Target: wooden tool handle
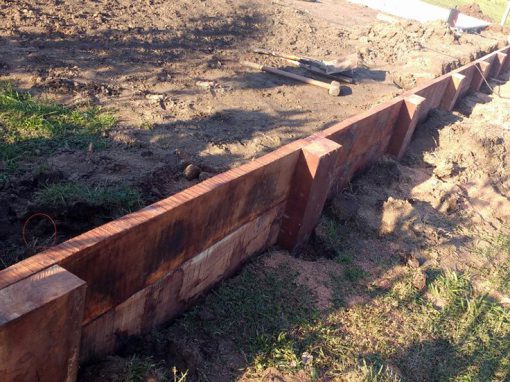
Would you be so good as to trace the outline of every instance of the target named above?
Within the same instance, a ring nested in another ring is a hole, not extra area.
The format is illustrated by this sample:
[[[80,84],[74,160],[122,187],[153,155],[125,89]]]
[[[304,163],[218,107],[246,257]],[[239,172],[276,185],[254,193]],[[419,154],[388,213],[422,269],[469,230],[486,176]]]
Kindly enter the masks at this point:
[[[241,64],[248,67],[258,70],[264,71],[285,77],[289,78],[309,84],[330,90],[330,84],[319,81],[313,79],[289,72],[271,67],[266,66],[246,61],[242,61]]]
[[[297,61],[304,59],[305,58],[294,55],[282,53],[277,52],[259,48],[254,48],[256,49],[252,49],[252,52],[260,54],[269,55],[275,57],[285,58]]]
[[[287,59],[287,62],[295,66],[303,68],[314,74],[327,78],[334,81],[339,81],[351,84],[355,84],[354,78],[338,73],[334,75],[331,75],[326,73],[320,69],[312,65],[305,64],[295,60]]]

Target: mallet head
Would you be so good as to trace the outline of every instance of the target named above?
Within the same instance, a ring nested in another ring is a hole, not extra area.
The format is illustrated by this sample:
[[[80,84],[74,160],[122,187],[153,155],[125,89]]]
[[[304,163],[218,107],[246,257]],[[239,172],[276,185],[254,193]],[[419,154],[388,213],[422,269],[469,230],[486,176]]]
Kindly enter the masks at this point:
[[[339,96],[341,92],[341,86],[340,82],[336,81],[332,81],[329,86],[328,93],[332,96]]]

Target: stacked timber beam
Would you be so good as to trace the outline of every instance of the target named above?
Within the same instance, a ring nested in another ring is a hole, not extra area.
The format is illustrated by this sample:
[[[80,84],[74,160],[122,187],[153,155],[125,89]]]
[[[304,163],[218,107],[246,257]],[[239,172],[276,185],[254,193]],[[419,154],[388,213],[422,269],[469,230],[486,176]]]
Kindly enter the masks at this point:
[[[79,362],[113,353],[122,341],[122,337],[147,332],[183,311],[199,296],[221,280],[234,272],[247,258],[276,244],[292,250],[305,241],[316,225],[327,197],[345,187],[354,175],[385,154],[402,157],[417,125],[434,107],[451,111],[459,99],[469,91],[478,91],[486,76],[497,76],[509,69],[509,46],[490,54],[361,114],[350,118],[311,136],[291,143],[252,162],[223,173],[141,210],[99,227],[16,264],[0,272],[0,381],[74,381]]]

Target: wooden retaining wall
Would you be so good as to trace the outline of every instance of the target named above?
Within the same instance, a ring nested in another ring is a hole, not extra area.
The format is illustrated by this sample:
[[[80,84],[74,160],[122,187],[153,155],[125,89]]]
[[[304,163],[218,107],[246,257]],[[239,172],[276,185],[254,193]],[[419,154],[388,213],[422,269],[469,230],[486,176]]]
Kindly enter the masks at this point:
[[[409,143],[417,123],[426,118],[430,110],[438,107],[451,112],[459,98],[469,91],[479,90],[485,76],[497,76],[508,69],[510,62],[506,47],[401,95],[366,112],[343,121],[309,137],[289,144],[249,163],[216,176],[168,198],[83,234],[16,264],[0,272],[0,381],[74,381],[79,363],[114,352],[124,336],[146,332],[177,315],[217,282],[231,274],[250,256],[276,244],[292,250],[306,240],[316,224],[328,195],[342,189],[355,174],[386,153],[401,159]]]

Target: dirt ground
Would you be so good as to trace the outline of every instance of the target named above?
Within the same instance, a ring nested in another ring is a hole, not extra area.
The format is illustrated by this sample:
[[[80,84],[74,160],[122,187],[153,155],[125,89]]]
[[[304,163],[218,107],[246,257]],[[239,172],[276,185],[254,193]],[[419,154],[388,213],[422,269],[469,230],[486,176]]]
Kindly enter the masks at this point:
[[[321,220],[308,244],[293,256],[276,248],[258,257],[235,277],[219,286],[191,311],[164,329],[129,341],[119,354],[81,369],[80,380],[203,381],[444,381],[448,380],[505,381],[510,377],[508,341],[510,337],[510,175],[510,84],[493,83],[495,94],[475,93],[465,98],[453,114],[435,110],[426,121],[418,126],[409,150],[401,163],[386,157],[353,181],[344,192],[330,200]]]
[[[0,203],[3,209],[1,226],[3,267],[35,252],[26,249],[20,235],[22,223],[35,212],[47,212],[56,220],[61,241],[113,218],[113,214],[83,203],[62,207],[41,204],[34,200],[34,193],[52,183],[94,187],[101,184],[120,184],[138,191],[144,205],[170,195],[214,174],[252,159],[281,145],[314,132],[395,96],[419,82],[439,75],[501,45],[503,36],[494,32],[457,36],[442,24],[421,25],[405,22],[393,25],[377,21],[375,12],[340,0],[327,0],[317,3],[294,0],[268,1],[259,0],[169,1],[158,0],[76,1],[0,1],[0,80],[5,80],[42,98],[73,106],[97,105],[114,114],[118,121],[114,128],[101,134],[108,143],[105,148],[91,145],[86,149],[62,147],[47,153],[38,151],[36,160],[22,159],[15,173],[0,176]],[[250,53],[249,49],[257,47],[329,59],[357,54],[360,64],[353,74],[357,82],[340,97],[331,97],[322,89],[300,84],[239,66],[241,58],[286,67],[286,62]],[[190,163],[200,170],[185,178],[183,170]],[[0,172],[7,167],[0,162]]]

